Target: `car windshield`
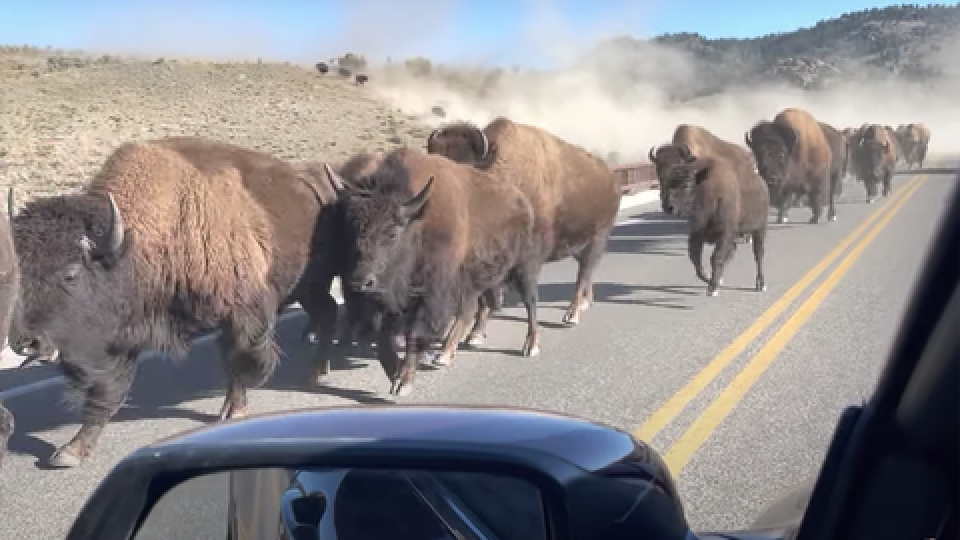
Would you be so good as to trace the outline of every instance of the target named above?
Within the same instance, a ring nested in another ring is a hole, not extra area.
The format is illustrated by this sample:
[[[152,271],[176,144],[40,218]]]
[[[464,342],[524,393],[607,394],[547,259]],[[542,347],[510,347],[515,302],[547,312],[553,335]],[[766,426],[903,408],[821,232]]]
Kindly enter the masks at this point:
[[[958,180],[960,5],[815,8],[813,1],[762,9],[758,3],[401,1],[393,2],[13,2],[0,7],[0,185],[10,196],[0,233],[0,318],[0,539],[62,539],[99,482],[126,455],[165,437],[247,416],[318,407],[421,404],[508,406],[558,412],[611,425],[643,441],[661,455],[694,531],[744,528],[780,494],[817,475],[842,410],[872,395],[926,254]],[[536,512],[485,484],[447,477],[416,488],[455,497],[492,538],[531,538]],[[384,516],[371,524],[390,536],[450,537],[416,492],[392,502],[368,486]],[[544,435],[540,443],[603,460],[604,450]],[[242,489],[222,519],[237,526],[236,508],[253,508],[263,493]],[[275,534],[276,511],[256,520]]]

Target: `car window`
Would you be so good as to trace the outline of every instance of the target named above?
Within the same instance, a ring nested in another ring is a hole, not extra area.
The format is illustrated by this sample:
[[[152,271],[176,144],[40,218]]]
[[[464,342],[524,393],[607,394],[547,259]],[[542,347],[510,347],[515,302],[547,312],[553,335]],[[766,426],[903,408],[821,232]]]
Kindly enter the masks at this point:
[[[531,484],[509,476],[445,472],[441,475],[436,475],[437,479],[460,499],[474,515],[501,540],[540,540],[544,538],[544,526],[545,520],[539,491]]]
[[[394,471],[354,470],[344,478],[338,490],[334,505],[334,519],[338,540],[368,540],[379,539],[404,540],[457,540],[449,532],[433,511],[419,497],[402,474]]]

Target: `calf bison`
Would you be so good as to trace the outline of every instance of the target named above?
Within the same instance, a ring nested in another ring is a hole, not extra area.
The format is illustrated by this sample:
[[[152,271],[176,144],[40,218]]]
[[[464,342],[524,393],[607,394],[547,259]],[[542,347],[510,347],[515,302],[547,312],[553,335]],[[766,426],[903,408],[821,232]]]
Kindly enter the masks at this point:
[[[810,223],[821,222],[824,203],[828,205],[828,218],[831,222],[836,219],[834,188],[831,182],[831,169],[833,158],[829,143],[816,119],[806,111],[788,107],[776,115],[773,121],[758,122],[745,136],[745,142],[755,155],[759,173],[768,185],[770,199],[778,210],[777,223],[787,222],[787,213],[796,197],[806,195],[812,212]]]
[[[428,137],[427,151],[481,169],[519,186],[533,206],[535,215],[535,235],[544,261],[551,262],[573,256],[579,264],[575,294],[562,320],[569,325],[578,325],[582,313],[593,301],[593,273],[604,251],[618,212],[621,196],[619,181],[607,165],[594,155],[539,128],[498,117],[483,129],[468,123],[454,123],[438,128]],[[486,322],[485,318],[479,321],[470,336],[470,343],[480,343]]]
[[[270,155],[196,137],[173,137],[145,142],[130,142],[117,147],[82,193],[38,198],[27,203],[12,221],[13,236],[21,267],[21,296],[14,314],[12,341],[33,341],[38,335],[63,351],[59,363],[67,379],[68,396],[82,403],[82,427],[50,460],[51,466],[75,467],[91,456],[106,425],[120,407],[131,386],[139,353],[148,349],[181,356],[188,351],[191,339],[202,332],[220,330],[219,343],[228,379],[227,392],[220,414],[221,420],[245,415],[247,404],[246,388],[262,385],[273,372],[278,358],[273,336],[279,309],[297,299],[310,316],[312,326],[332,333],[338,307],[329,292],[334,271],[325,261],[333,243],[321,228],[323,200],[335,201],[335,194],[301,169]]]
[[[13,191],[11,187],[8,193],[8,219],[4,219],[0,225],[0,344],[6,339],[10,324],[11,316],[15,308],[20,286],[20,271],[14,244],[11,234],[10,218],[14,215]],[[0,466],[5,456],[8,441],[15,428],[15,422],[12,413],[0,402]]]
[[[325,74],[329,72],[329,67],[326,63],[320,62],[315,65],[316,70],[321,74]]]
[[[667,174],[673,166],[699,157],[720,157],[734,162],[736,170],[754,171],[753,158],[748,150],[718,138],[706,129],[694,125],[681,124],[675,129],[671,144],[658,147],[651,147],[648,156],[655,167],[660,185],[661,209],[668,214],[677,213],[684,214],[689,211],[689,201],[676,200],[676,196],[685,191]]]
[[[895,144],[891,139],[889,132],[881,125],[869,125],[856,136],[852,145],[852,160],[855,173],[864,185],[866,192],[866,203],[873,203],[878,194],[878,184],[882,184],[884,197],[888,196],[892,188],[892,181],[895,165]]]
[[[823,122],[818,122],[830,147],[832,159],[830,169],[830,181],[835,195],[842,194],[843,182],[847,174],[849,157],[849,148],[846,137],[830,125]]]
[[[697,158],[687,154],[683,163],[671,166],[670,176],[693,200],[689,221],[688,253],[698,278],[708,284],[706,293],[710,296],[716,296],[718,286],[722,284],[724,268],[732,258],[737,246],[736,237],[740,235],[750,235],[757,269],[755,287],[758,292],[766,290],[762,261],[764,252],[770,200],[767,185],[757,173],[751,170],[745,170],[734,161],[715,155]],[[711,256],[711,277],[707,278],[702,267],[702,251],[705,243],[716,245]]]
[[[515,184],[440,156],[403,148],[379,157],[357,156],[360,167],[342,166],[339,174],[327,165],[328,181],[342,198],[348,268],[344,288],[373,298],[382,306],[384,315],[379,330],[378,357],[391,383],[390,394],[407,396],[412,390],[415,374],[430,339],[444,334],[451,320],[455,321],[446,339],[453,350],[467,332],[466,326],[477,311],[478,295],[509,280],[520,292],[528,314],[528,330],[522,353],[527,357],[539,354],[539,331],[537,325],[538,279],[542,260],[533,237],[534,214],[531,204]],[[407,354],[401,363],[393,344],[394,329],[403,322]]]

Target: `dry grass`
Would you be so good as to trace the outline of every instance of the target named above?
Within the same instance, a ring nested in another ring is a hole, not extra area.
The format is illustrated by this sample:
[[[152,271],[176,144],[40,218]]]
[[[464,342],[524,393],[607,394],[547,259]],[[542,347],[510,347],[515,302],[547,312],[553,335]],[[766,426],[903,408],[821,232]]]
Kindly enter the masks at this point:
[[[77,53],[64,57],[42,50],[0,46],[0,186],[15,185],[18,202],[31,197],[69,191],[86,181],[113,149],[123,142],[175,135],[201,135],[232,142],[287,158],[339,161],[361,150],[384,150],[405,145],[422,147],[430,129],[372,96],[368,86],[355,86],[351,81],[329,74],[323,77],[311,68],[275,63],[216,63],[182,60],[135,60],[111,58],[84,58]]]

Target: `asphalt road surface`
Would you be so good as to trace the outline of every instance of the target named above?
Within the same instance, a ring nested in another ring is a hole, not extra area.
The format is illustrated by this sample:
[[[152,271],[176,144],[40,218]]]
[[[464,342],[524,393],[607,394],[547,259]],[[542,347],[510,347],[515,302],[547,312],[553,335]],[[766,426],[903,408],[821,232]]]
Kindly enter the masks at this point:
[[[525,331],[520,306],[510,305],[490,324],[488,342],[477,352],[463,350],[450,368],[420,371],[413,395],[401,401],[531,406],[584,416],[635,432],[664,454],[677,479],[692,525],[699,530],[744,527],[780,492],[816,473],[841,409],[869,396],[896,331],[901,314],[954,180],[953,176],[900,174],[891,198],[866,206],[861,186],[848,178],[836,222],[809,226],[807,208],[792,209],[790,223],[770,226],[766,262],[767,292],[753,292],[754,268],[750,246],[741,244],[718,297],[707,297],[686,256],[684,223],[661,216],[656,201],[625,211],[596,276],[595,303],[575,329],[559,326],[576,270],[571,260],[549,265],[542,274],[540,319],[543,330],[541,357],[519,357]],[[211,345],[200,344],[182,364],[154,358],[143,362],[129,403],[108,426],[95,457],[79,469],[45,471],[38,464],[77,430],[76,415],[61,407],[61,394],[50,367],[0,371],[0,394],[18,421],[0,477],[0,539],[61,538],[98,480],[125,454],[158,438],[211,423],[221,404],[224,380]],[[285,362],[265,388],[251,392],[252,413],[334,404],[387,403],[388,383],[378,364],[367,358],[340,360],[324,387],[307,388],[300,383],[304,370],[295,360]],[[140,538],[223,538],[222,517],[225,485],[223,477],[185,487],[156,515]],[[285,344],[296,340],[303,322],[293,317],[280,333]]]

